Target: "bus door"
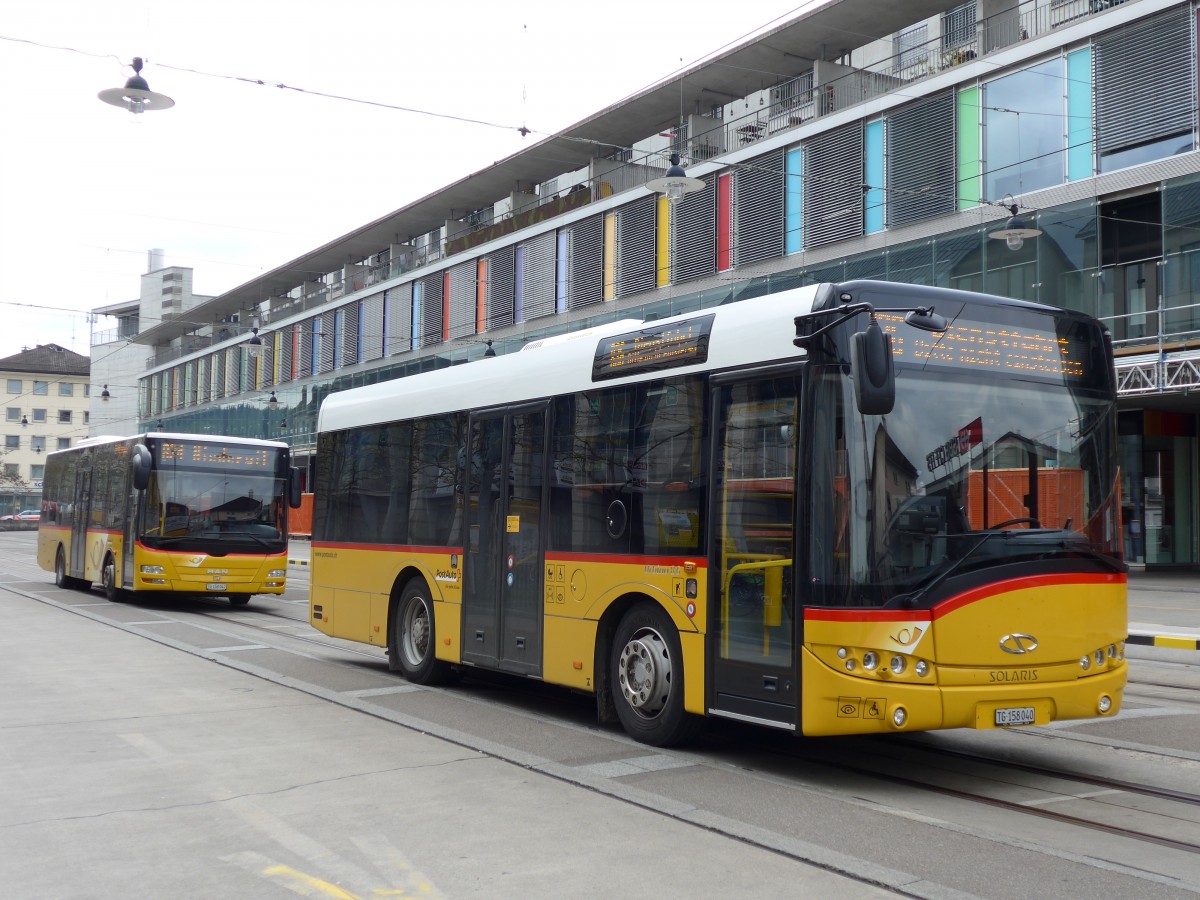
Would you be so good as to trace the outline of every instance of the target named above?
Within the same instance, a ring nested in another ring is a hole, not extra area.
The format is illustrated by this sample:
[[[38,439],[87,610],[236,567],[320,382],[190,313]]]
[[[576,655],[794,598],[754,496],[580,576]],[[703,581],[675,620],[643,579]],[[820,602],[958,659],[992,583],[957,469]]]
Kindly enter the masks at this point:
[[[469,459],[464,471],[467,532],[464,539],[463,660],[485,666],[526,674],[541,673],[542,643],[541,617],[543,552],[541,526],[545,477],[546,406],[472,415],[469,436]]]
[[[75,479],[71,507],[70,524],[71,536],[70,547],[69,574],[73,577],[84,577],[88,553],[87,529],[90,516],[90,500],[92,475],[90,453],[85,452],[78,460],[75,469]]]
[[[796,610],[793,584],[795,535],[797,438],[800,378],[795,374],[749,380],[715,380],[713,384],[714,421],[717,426],[710,556],[710,667],[709,706],[712,713],[786,728],[795,728],[799,693]]]

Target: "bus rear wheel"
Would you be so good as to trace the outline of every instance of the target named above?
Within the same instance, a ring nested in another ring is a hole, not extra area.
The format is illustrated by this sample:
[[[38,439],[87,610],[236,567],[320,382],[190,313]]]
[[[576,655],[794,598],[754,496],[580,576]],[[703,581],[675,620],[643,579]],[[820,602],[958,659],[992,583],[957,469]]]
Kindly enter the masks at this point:
[[[664,747],[684,743],[694,736],[700,725],[700,719],[684,710],[684,677],[681,642],[674,624],[666,613],[656,605],[644,603],[630,609],[621,620],[615,633],[610,662],[614,701],[620,723],[630,736],[642,743]]]
[[[405,587],[397,604],[393,618],[392,639],[389,645],[389,654],[394,668],[400,671],[409,682],[426,685],[443,684],[457,680],[458,670],[446,662],[435,659],[436,634],[433,605],[428,590],[422,581],[415,579]]]
[[[232,594],[228,596],[228,601],[231,606],[239,606],[248,604],[251,598],[250,594]]]
[[[123,602],[127,593],[119,587],[116,582],[115,559],[111,556],[107,556],[102,569],[102,583],[106,598],[111,602]]]

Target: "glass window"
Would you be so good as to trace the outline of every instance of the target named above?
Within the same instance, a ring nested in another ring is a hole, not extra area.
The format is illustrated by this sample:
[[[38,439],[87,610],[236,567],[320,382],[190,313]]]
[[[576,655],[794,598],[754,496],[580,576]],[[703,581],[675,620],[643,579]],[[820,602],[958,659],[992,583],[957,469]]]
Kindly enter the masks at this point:
[[[58,424],[70,424],[72,420],[72,410],[58,410]]]
[[[83,397],[90,397],[90,384],[82,384],[83,392]]]
[[[21,393],[23,383],[21,379],[11,379],[7,379],[7,392],[11,394],[17,394]]]
[[[10,407],[6,409],[6,421],[11,422],[20,422],[22,415],[20,408],[14,408]]]
[[[84,425],[90,424],[90,412],[86,410],[82,412],[83,420]]]
[[[11,478],[19,478],[19,466],[16,464],[4,463],[4,476]]]
[[[45,423],[47,420],[47,410],[43,408],[40,409],[36,408],[32,412],[31,420],[36,423]]]
[[[18,450],[20,439],[18,435],[6,435],[5,440],[5,450]]]
[[[48,395],[49,391],[49,382],[45,381],[34,380],[32,393],[35,395]]]
[[[984,87],[984,123],[985,197],[1000,199],[1007,195],[1015,196],[1063,183],[1065,178],[1065,140],[1066,126],[1063,104],[1064,64],[1062,59],[1055,59],[987,83]]]
[[[71,445],[71,441],[70,438],[57,438],[57,445],[56,449],[60,450],[69,449]]]
[[[58,382],[58,396],[72,397],[74,393],[74,384],[69,382]]]
[[[42,480],[44,477],[44,471],[45,467],[44,464],[32,464],[30,471],[32,480]]]
[[[38,453],[45,452],[46,444],[46,440],[44,436],[33,436],[31,439],[31,450]]]

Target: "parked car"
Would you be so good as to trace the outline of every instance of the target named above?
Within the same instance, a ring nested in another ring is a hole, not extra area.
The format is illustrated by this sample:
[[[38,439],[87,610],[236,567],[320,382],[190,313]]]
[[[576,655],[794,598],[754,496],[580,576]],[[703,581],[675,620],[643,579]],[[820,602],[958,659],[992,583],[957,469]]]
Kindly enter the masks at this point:
[[[40,521],[40,510],[36,509],[30,510],[23,510],[17,513],[3,516],[0,516],[0,527],[7,530],[26,529],[35,527]]]

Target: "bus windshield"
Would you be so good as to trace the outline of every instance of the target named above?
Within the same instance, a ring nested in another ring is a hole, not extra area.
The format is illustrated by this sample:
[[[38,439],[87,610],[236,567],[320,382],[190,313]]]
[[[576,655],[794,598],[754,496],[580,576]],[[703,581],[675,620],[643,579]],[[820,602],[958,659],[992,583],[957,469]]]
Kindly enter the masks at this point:
[[[946,577],[1019,560],[1062,558],[1088,559],[1109,569],[1120,568],[1118,479],[1115,464],[1115,405],[1110,391],[1086,378],[1046,378],[958,371],[952,379],[933,366],[898,367],[896,408],[887,416],[860,416],[855,408],[852,385],[842,369],[830,367],[816,380],[813,402],[814,494],[810,535],[812,597],[820,605],[879,606],[892,602],[913,604]]]
[[[286,480],[278,474],[278,451],[268,448],[254,448],[231,455],[222,448],[191,442],[164,442],[155,449],[154,467],[138,526],[138,538],[149,547],[222,555],[231,552],[281,552],[286,544]]]

